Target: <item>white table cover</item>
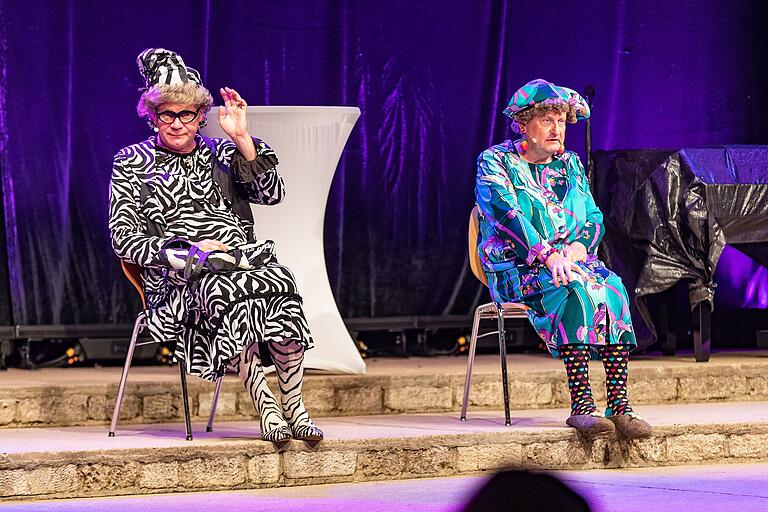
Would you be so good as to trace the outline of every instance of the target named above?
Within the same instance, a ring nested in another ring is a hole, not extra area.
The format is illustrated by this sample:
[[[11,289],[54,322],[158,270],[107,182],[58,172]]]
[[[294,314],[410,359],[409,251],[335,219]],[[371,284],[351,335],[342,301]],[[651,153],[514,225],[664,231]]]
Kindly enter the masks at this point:
[[[275,206],[253,206],[256,238],[275,240],[278,260],[293,271],[302,297],[306,316],[315,341],[315,348],[306,352],[305,368],[328,372],[360,374],[365,373],[365,365],[343,322],[331,290],[324,258],[323,230],[326,205],[334,174],[342,151],[360,113],[358,107],[251,106],[247,112],[249,133],[263,140],[273,148],[279,159],[278,170],[285,180],[286,196],[282,203]],[[207,137],[226,137],[218,124],[218,111],[215,107],[209,114],[209,125],[203,131]]]

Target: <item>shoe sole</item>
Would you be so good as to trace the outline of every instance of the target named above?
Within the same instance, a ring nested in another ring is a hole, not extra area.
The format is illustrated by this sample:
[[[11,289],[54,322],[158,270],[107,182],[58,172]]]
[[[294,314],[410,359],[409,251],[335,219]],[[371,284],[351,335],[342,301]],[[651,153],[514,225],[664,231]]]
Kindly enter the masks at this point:
[[[611,423],[611,426],[606,425],[600,428],[588,429],[581,429],[576,426],[571,424],[567,419],[566,424],[570,427],[575,429],[576,431],[585,436],[594,438],[601,437],[610,437],[616,432],[616,428]]]
[[[268,435],[275,431],[271,431],[265,436],[263,433],[261,437],[262,440],[271,442],[278,445],[284,444],[290,441],[293,437],[290,433],[286,433],[286,436],[278,439],[270,439]]]
[[[595,430],[597,431],[589,430],[580,430],[574,427],[573,428],[579,433],[587,437],[594,438],[605,438],[610,437],[616,432],[612,430]]]
[[[311,436],[297,437],[292,438],[300,441],[317,442],[321,441],[325,438],[322,436],[313,436],[309,435]]]
[[[646,432],[634,433],[630,433],[619,427],[619,422],[613,419],[615,417],[607,417],[614,425],[618,434],[619,434],[626,439],[642,439],[646,438],[651,437],[652,433],[652,429]]]

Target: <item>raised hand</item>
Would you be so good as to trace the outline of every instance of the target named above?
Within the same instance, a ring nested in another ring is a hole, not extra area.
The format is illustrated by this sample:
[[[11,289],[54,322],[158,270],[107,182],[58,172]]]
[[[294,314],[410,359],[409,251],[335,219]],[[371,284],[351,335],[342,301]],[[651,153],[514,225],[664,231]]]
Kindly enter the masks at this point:
[[[243,98],[233,89],[226,87],[219,90],[225,105],[219,109],[219,123],[222,129],[236,145],[238,149],[245,159],[250,161],[256,158],[257,154],[255,145],[247,130],[247,104]]]
[[[247,108],[247,104],[237,91],[228,87],[220,88],[220,93],[224,103],[223,108],[220,108],[218,117],[219,123],[223,131],[234,141],[248,137],[246,114]]]

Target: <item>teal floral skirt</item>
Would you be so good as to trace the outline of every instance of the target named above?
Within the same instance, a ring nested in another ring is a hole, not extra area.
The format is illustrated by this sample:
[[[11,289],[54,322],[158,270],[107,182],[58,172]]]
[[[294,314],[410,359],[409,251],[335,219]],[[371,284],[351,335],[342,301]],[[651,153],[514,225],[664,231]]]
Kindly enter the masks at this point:
[[[489,287],[492,299],[498,302],[517,302],[529,306],[528,318],[554,358],[559,356],[559,347],[563,345],[587,345],[593,348],[593,356],[598,357],[597,348],[610,344],[620,344],[633,348],[637,345],[631,319],[627,293],[620,277],[608,270],[596,256],[590,255],[587,261],[578,264],[589,276],[586,280],[580,276],[569,284],[555,287],[551,274],[545,266],[539,263],[529,266],[523,263],[504,271],[487,272]]]

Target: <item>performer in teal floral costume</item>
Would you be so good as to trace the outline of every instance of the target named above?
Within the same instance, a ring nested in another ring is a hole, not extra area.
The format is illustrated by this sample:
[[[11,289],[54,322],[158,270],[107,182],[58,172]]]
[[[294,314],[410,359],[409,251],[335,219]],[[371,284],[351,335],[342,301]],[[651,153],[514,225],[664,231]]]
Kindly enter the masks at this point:
[[[562,358],[565,364],[571,396],[571,415],[566,423],[589,435],[606,435],[618,430],[626,437],[644,437],[650,435],[651,427],[634,413],[628,402],[627,381],[629,353],[636,345],[626,291],[620,278],[605,267],[596,254],[603,232],[602,215],[591,194],[584,169],[576,153],[563,150],[566,124],[590,117],[590,109],[582,97],[573,90],[542,80],[534,80],[519,89],[513,96],[504,112],[512,120],[512,128],[523,136],[519,139],[494,145],[478,157],[476,197],[481,212],[480,221],[481,240],[478,249],[493,300],[500,302],[520,302],[529,307],[529,319],[553,356]],[[608,402],[605,416],[598,412],[591,393],[588,371],[589,357],[602,359],[605,368]]]

